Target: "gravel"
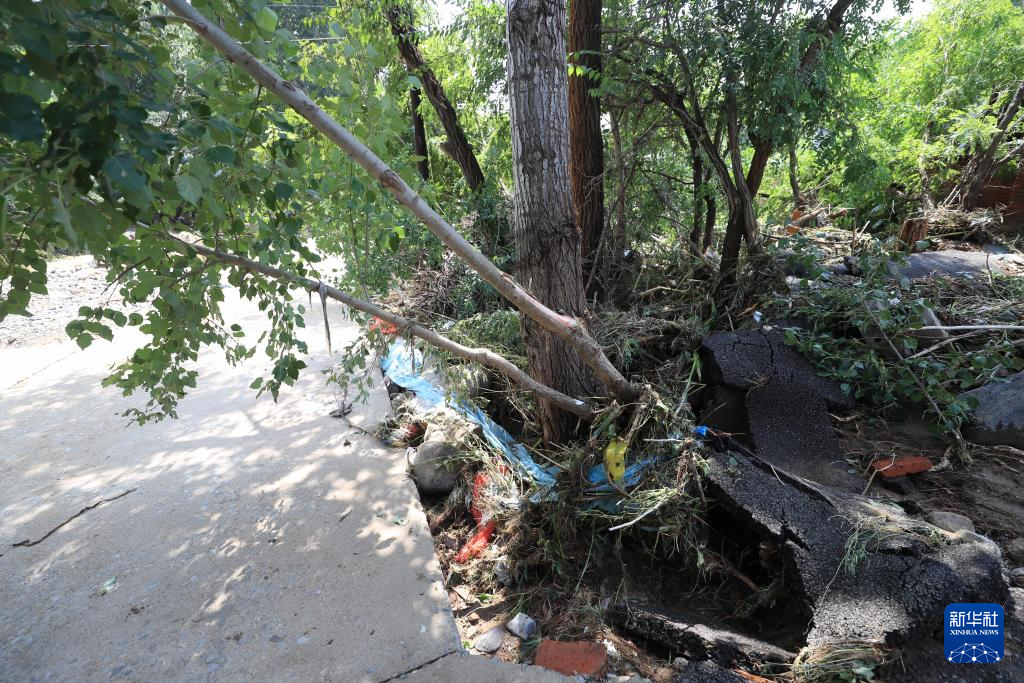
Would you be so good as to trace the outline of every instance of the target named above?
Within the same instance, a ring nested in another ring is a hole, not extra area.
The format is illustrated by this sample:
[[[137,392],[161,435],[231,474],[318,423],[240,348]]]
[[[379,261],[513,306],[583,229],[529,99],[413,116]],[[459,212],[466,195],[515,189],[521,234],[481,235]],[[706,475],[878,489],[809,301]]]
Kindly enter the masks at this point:
[[[33,295],[29,305],[30,316],[11,315],[0,322],[0,347],[23,347],[63,341],[68,339],[64,329],[68,323],[75,319],[81,306],[96,306],[101,304],[114,309],[126,310],[122,300],[115,288],[106,291],[106,270],[98,265],[91,256],[60,257],[48,263],[48,295]],[[8,283],[4,281],[2,291],[6,291]]]

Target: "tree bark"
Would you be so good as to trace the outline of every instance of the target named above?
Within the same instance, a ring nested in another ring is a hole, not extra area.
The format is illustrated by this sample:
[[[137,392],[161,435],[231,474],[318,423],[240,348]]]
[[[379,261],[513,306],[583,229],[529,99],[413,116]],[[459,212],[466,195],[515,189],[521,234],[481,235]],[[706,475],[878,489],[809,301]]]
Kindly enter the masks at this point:
[[[392,33],[396,37],[400,55],[407,69],[420,78],[423,88],[445,131],[447,139],[445,152],[457,162],[470,189],[476,191],[483,187],[485,179],[474,152],[458,120],[458,116],[443,87],[430,67],[426,63],[415,42],[415,33],[411,20],[410,11],[407,7],[395,5],[386,9],[386,14]]]
[[[585,307],[579,234],[576,227],[568,176],[569,152],[567,74],[565,43],[565,4],[560,0],[507,0],[508,83],[514,181],[513,228],[517,250],[517,276],[544,305],[574,318],[584,317]],[[522,323],[531,375],[540,382],[568,395],[591,396],[596,389],[593,375],[567,343],[524,316]],[[573,435],[577,427],[577,418],[542,399],[539,408],[544,437],[548,442],[562,442]]]
[[[570,149],[569,171],[572,194],[581,240],[581,253],[584,264],[588,269],[592,265],[604,225],[604,201],[603,180],[604,162],[599,100],[588,92],[597,84],[586,75],[571,75],[568,80],[568,109]],[[569,0],[569,53],[581,53],[574,57],[574,62],[598,73],[601,68],[601,20],[602,0]]]
[[[580,320],[557,312],[546,306],[476,249],[396,173],[364,144],[331,117],[294,83],[284,79],[256,58],[215,23],[196,10],[185,0],[164,0],[164,4],[202,38],[266,89],[273,93],[358,164],[447,247],[476,272],[504,298],[532,320],[576,349],[579,359],[588,366],[613,396],[625,403],[635,401],[641,393],[612,364]]]
[[[424,157],[416,162],[418,172],[421,178],[426,181],[430,177],[428,153],[424,122],[422,116],[419,111],[420,101],[420,92],[418,88],[410,88],[410,95],[411,115],[413,127],[413,133],[414,151],[417,156]]]

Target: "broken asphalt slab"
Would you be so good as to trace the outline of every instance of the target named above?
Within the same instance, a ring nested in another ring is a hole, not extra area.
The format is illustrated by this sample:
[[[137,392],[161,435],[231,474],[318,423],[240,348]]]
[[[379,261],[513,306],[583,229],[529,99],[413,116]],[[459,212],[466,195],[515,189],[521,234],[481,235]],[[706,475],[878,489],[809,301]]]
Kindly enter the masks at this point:
[[[968,439],[977,443],[993,445],[1008,445],[1024,450],[1024,371],[1010,376],[1005,380],[994,379],[984,386],[961,394],[958,398],[971,400],[974,405],[970,412],[971,425],[965,430],[965,435]]]
[[[777,545],[783,558],[787,601],[802,600],[814,616],[808,626],[807,646],[817,648],[833,643],[866,642],[934,658],[946,677],[956,665],[945,663],[942,641],[944,606],[954,602],[992,602],[1006,606],[1007,616],[1016,610],[1002,575],[1001,556],[995,544],[980,536],[973,542],[955,542],[906,517],[896,508],[858,496],[796,480],[766,464],[735,453],[716,453],[710,458],[706,492],[748,533]],[[1023,680],[1024,672],[1020,624],[1008,617],[1006,657],[999,665],[1004,677],[993,679],[963,666],[955,670],[967,680]],[[849,564],[855,553],[860,557],[855,567]],[[891,680],[902,680],[894,671]]]
[[[775,331],[746,330],[713,334],[704,339],[700,348],[703,365],[703,379],[708,386],[702,399],[701,419],[703,424],[733,435],[754,449],[762,459],[803,477],[850,491],[859,490],[864,486],[858,477],[850,473],[840,453],[839,443],[832,427],[828,409],[852,409],[853,400],[841,390],[837,382],[819,375],[809,361],[784,343],[783,335]]]

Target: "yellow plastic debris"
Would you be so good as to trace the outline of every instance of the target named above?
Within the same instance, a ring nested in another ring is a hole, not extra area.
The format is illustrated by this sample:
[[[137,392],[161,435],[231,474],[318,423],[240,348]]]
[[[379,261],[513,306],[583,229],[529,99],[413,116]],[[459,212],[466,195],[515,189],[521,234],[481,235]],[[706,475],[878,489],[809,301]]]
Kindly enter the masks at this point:
[[[620,438],[615,438],[607,445],[604,455],[604,464],[609,482],[615,483],[621,480],[625,473],[625,458],[628,447],[628,443],[624,440]]]

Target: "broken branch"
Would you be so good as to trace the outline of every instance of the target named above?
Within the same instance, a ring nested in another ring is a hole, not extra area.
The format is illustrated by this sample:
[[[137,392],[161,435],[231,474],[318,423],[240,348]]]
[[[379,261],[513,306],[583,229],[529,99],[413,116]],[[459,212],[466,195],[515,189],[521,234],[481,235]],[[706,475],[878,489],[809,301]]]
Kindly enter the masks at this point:
[[[166,6],[185,21],[199,36],[264,87],[272,92],[341,149],[384,187],[401,204],[420,220],[428,229],[521,312],[538,323],[544,329],[565,340],[572,346],[614,397],[625,403],[633,402],[640,393],[614,366],[578,319],[561,315],[547,307],[475,248],[393,170],[364,144],[321,108],[293,82],[284,79],[250,53],[215,23],[210,21],[185,0],[165,0]]]
[[[335,288],[313,279],[301,276],[233,254],[174,238],[181,246],[182,253],[193,251],[209,259],[295,285],[319,294],[326,311],[326,299],[331,298],[362,312],[371,315],[456,356],[491,368],[499,372],[523,389],[571,413],[586,419],[593,418],[593,408],[585,402],[566,395],[535,380],[507,359],[487,349],[467,347],[413,321],[364,300],[353,297]]]
[[[11,547],[29,547],[37,545],[45,540],[72,521],[86,512],[96,508],[104,504],[121,498],[135,491],[136,486],[119,494],[96,502],[83,508],[67,519],[51,529],[39,539],[33,541],[28,539],[11,544]]]

